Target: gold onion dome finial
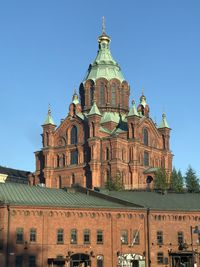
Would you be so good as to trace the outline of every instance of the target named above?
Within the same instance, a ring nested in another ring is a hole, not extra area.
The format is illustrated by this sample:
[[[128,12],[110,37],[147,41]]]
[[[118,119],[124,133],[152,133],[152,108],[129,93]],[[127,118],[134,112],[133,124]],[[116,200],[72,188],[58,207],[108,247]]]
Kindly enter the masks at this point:
[[[105,24],[105,18],[103,15],[102,20],[102,34],[103,35],[99,36],[98,41],[100,43],[103,41],[105,41],[109,43],[111,41],[110,37],[106,34],[106,30],[104,29],[106,29]]]

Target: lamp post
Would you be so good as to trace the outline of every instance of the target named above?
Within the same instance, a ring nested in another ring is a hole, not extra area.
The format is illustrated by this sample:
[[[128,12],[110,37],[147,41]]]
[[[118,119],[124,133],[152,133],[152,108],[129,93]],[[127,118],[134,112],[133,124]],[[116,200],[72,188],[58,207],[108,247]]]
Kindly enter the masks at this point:
[[[193,226],[195,227],[190,226],[190,231],[191,241],[192,255],[192,264],[194,267],[195,259],[194,254],[193,239],[193,232],[195,234],[199,234],[200,232],[199,228],[197,227],[199,226]]]

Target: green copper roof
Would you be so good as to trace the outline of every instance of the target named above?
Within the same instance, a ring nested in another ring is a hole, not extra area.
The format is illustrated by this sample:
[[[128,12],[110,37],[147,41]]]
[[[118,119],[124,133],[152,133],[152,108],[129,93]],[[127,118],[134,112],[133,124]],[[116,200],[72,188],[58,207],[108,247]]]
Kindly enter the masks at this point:
[[[93,101],[93,104],[88,115],[98,115],[102,116],[96,104],[96,101]]]
[[[115,191],[107,191],[107,195],[133,203],[137,205],[141,205],[147,208],[149,208],[155,210],[175,210],[192,211],[190,210],[196,211],[200,211],[200,194],[198,193],[168,193],[163,195],[163,194],[155,192],[149,192],[127,191],[123,191],[119,192]]]
[[[143,93],[142,96],[140,98],[140,103],[144,108],[147,104],[146,102],[146,98]]]
[[[101,120],[101,124],[104,123],[111,121],[117,123],[117,124],[121,121],[119,120],[124,121],[126,122],[127,121],[126,119],[126,115],[124,114],[121,115],[117,112],[104,112],[103,116]]]
[[[167,122],[165,113],[163,113],[162,116],[162,120],[158,128],[169,128],[169,126]]]
[[[139,116],[139,115],[136,108],[134,99],[132,102],[132,105],[127,116],[129,117],[130,116]]]
[[[55,125],[53,119],[51,115],[51,111],[50,107],[49,107],[47,116],[43,125],[45,125],[50,124]]]
[[[72,97],[72,103],[76,104],[75,105],[79,104],[79,98],[77,92],[76,94],[76,90],[75,88],[74,93]]]
[[[73,207],[84,208],[82,207],[90,208],[95,207],[110,208],[114,208],[123,207],[123,205],[111,201],[88,195],[83,193],[77,192],[69,192],[62,189],[57,189],[43,188],[39,186],[31,186],[20,184],[10,183],[0,184],[0,201],[5,203],[9,203],[15,205],[43,206],[62,207]]]
[[[109,48],[110,39],[106,34],[104,31],[101,36],[98,39],[99,45],[99,49],[97,55],[97,56],[92,64],[90,65],[85,78],[84,77],[84,81],[90,79],[94,81],[95,81],[99,78],[105,78],[108,80],[110,80],[114,78],[118,79],[122,82],[124,78],[119,65],[118,64],[113,58],[111,54],[110,47]]]

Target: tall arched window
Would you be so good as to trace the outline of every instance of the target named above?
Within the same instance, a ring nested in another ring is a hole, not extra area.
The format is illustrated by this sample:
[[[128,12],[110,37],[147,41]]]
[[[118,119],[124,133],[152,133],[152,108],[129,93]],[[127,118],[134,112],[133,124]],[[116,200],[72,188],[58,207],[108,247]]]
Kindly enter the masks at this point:
[[[65,154],[63,154],[63,166],[65,166],[66,165]]]
[[[77,127],[76,126],[72,126],[71,133],[71,144],[76,144],[78,139],[77,136]]]
[[[163,147],[163,149],[166,149],[165,141],[165,137],[166,136],[162,135]]]
[[[143,130],[143,141],[144,145],[148,145],[148,132],[146,128],[144,129]]]
[[[106,148],[106,160],[109,160],[110,159],[110,155],[109,148]]]
[[[131,131],[132,133],[131,138],[134,138],[135,133],[134,132],[134,126],[132,122],[131,125]]]
[[[114,82],[112,85],[112,93],[111,102],[114,107],[116,104],[116,85]]]
[[[57,155],[57,167],[60,167],[60,157],[61,156]]]
[[[104,105],[105,103],[105,86],[103,82],[101,82],[100,87],[100,105]]]
[[[91,84],[90,91],[90,105],[94,104],[93,103],[94,97],[94,88]]]

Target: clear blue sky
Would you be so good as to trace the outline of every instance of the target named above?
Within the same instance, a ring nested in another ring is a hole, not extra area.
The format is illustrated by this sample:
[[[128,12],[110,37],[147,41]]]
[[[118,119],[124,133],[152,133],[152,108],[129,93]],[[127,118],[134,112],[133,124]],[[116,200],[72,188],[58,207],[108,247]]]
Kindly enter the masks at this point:
[[[200,1],[168,0],[164,1],[134,0],[125,1],[107,0],[98,1],[92,0],[41,0],[28,1],[24,0],[12,1],[0,0],[0,124],[0,165],[27,170],[34,171],[35,167],[34,151],[41,149],[41,126],[46,116],[49,102],[51,104],[54,121],[59,125],[60,119],[66,117],[74,88],[79,86],[89,65],[95,57],[97,52],[97,38],[101,33],[101,17],[106,16],[106,33],[112,37],[111,48],[113,56],[118,62],[126,79],[131,87],[131,100],[133,96],[137,104],[143,88],[150,108],[151,117],[160,123],[162,111],[166,112],[168,123],[172,129],[171,136],[171,149],[174,155],[174,166],[184,173],[189,164],[200,174],[200,121],[199,117],[200,113]]]

